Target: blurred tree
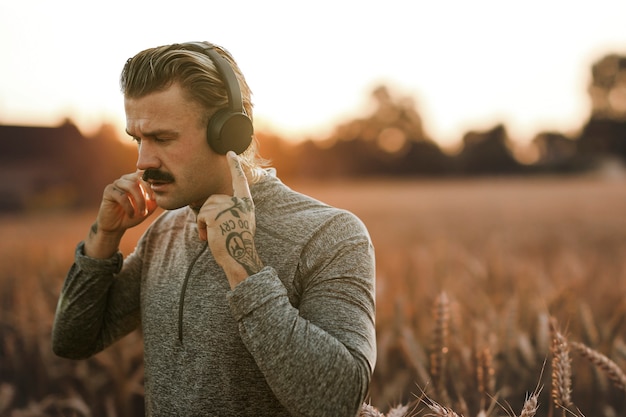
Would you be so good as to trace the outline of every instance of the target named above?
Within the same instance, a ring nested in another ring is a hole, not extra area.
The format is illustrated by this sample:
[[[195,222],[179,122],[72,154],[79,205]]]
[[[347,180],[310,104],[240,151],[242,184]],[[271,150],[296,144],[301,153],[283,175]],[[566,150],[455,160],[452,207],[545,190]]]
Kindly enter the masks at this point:
[[[580,171],[589,168],[585,160],[578,155],[578,141],[563,134],[558,132],[541,132],[535,136],[532,144],[535,148],[537,152],[537,158],[534,163],[537,170],[543,172],[553,172],[557,173],[574,172]]]
[[[622,119],[616,119],[593,117],[585,124],[578,140],[578,153],[587,157],[596,159],[601,158],[618,158],[622,160],[622,163],[626,163],[626,118]]]
[[[588,90],[592,104],[592,118],[604,118],[616,120],[626,120],[626,56],[622,56],[615,54],[609,54],[594,63],[591,69],[592,76],[592,80]]]
[[[592,79],[589,90],[592,107],[590,118],[583,128],[578,140],[578,150],[580,155],[595,159],[618,158],[622,161],[622,164],[626,163],[626,56],[614,54],[609,54],[594,63],[591,69]]]
[[[456,172],[466,175],[471,174],[501,174],[520,173],[522,170],[522,166],[515,158],[510,149],[509,139],[506,128],[500,124],[487,131],[482,132],[472,131],[467,133],[463,139],[463,150],[456,156],[455,161]]]
[[[386,86],[378,86],[372,92],[371,96],[374,106],[372,113],[364,117],[347,121],[337,126],[329,136],[319,141],[308,141],[298,145],[294,158],[299,161],[298,169],[293,171],[294,175],[308,177],[394,175],[431,175],[444,173],[448,158],[441,150],[437,144],[428,137],[423,128],[422,120],[416,109],[414,100],[406,97],[400,98],[394,97]]]

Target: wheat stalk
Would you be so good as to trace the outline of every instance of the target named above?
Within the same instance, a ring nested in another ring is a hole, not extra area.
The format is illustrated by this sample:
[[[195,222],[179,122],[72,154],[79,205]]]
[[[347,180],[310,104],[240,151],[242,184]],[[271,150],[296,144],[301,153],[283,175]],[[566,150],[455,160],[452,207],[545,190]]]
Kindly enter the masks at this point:
[[[418,387],[421,391],[421,395],[417,399],[417,404],[422,403],[432,412],[425,416],[436,417],[463,417],[463,415],[457,413],[450,408],[442,405],[428,396],[422,388]]]
[[[408,416],[409,409],[409,405],[399,405],[389,410],[385,417],[404,417]]]
[[[358,417],[384,417],[384,414],[383,414],[377,409],[373,406],[371,404],[363,403],[359,412]]]
[[[609,379],[613,382],[614,386],[623,391],[626,391],[626,375],[618,365],[606,356],[597,351],[590,348],[582,343],[572,341],[571,346],[584,357],[606,374]]]
[[[539,393],[535,392],[526,399],[523,406],[521,413],[519,417],[534,417],[538,409],[538,401]]]
[[[436,299],[434,309],[434,317],[435,327],[433,333],[433,340],[432,349],[430,355],[430,371],[433,384],[439,395],[443,397],[447,396],[445,386],[445,381],[444,377],[446,357],[448,352],[448,336],[449,332],[450,308],[448,296],[444,291]]]
[[[573,406],[571,398],[572,385],[571,378],[571,359],[569,353],[569,348],[567,340],[563,335],[556,327],[554,320],[551,325],[553,335],[552,338],[552,398],[555,406],[563,408],[564,416],[566,410]]]
[[[432,417],[461,417],[463,416],[458,414],[451,409],[447,407],[441,405],[434,401],[429,399],[428,401],[424,401],[428,408],[433,412]]]
[[[388,413],[386,414],[381,413],[377,408],[367,403],[363,403],[359,412],[358,417],[407,417],[409,410],[409,405],[399,405],[390,409]]]
[[[492,395],[495,391],[496,382],[495,379],[495,370],[493,364],[493,355],[489,347],[485,347],[477,352],[476,356],[477,358],[476,374],[479,392],[484,399]]]

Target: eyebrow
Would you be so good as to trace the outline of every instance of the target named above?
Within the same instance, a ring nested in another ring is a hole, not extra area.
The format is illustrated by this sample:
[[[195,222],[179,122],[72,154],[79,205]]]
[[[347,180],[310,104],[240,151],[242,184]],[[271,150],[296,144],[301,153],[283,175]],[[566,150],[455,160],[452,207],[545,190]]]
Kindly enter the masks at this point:
[[[179,135],[178,131],[163,129],[157,129],[159,130],[144,132],[142,134],[143,136],[149,138],[154,138],[162,136],[168,136],[174,138],[178,137]],[[126,134],[132,137],[138,137],[127,129],[125,129]]]

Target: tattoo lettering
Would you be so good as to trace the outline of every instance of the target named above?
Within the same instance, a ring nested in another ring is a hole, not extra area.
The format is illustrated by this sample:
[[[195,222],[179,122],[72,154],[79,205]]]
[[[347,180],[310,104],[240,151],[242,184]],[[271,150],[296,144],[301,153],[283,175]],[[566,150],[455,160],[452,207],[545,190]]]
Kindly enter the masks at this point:
[[[228,212],[234,217],[239,218],[241,213],[249,213],[253,211],[254,207],[251,199],[247,197],[240,198],[232,197],[233,205],[230,207],[222,211],[216,216],[215,221],[224,214]]]
[[[226,245],[228,252],[236,261],[242,265],[249,274],[254,274],[258,272],[262,269],[262,265],[255,248],[252,234],[246,230],[241,233],[233,232],[226,238]]]
[[[245,177],[245,174],[240,164],[238,163],[237,162],[236,167],[237,175],[241,178]]]
[[[234,220],[229,220],[224,222],[220,225],[221,235],[223,236],[228,233],[237,229],[236,228],[249,230],[249,222],[246,220],[240,219],[236,221]]]

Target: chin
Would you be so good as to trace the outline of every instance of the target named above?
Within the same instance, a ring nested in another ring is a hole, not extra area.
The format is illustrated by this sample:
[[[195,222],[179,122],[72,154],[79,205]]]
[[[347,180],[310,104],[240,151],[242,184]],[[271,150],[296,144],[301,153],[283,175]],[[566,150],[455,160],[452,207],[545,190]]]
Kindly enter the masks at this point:
[[[173,201],[164,197],[155,196],[157,197],[155,199],[158,206],[159,207],[165,210],[172,210],[179,209],[179,208],[187,206],[188,204],[175,201]]]

